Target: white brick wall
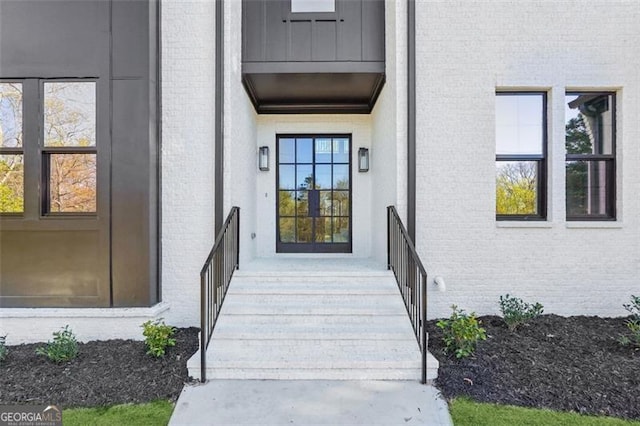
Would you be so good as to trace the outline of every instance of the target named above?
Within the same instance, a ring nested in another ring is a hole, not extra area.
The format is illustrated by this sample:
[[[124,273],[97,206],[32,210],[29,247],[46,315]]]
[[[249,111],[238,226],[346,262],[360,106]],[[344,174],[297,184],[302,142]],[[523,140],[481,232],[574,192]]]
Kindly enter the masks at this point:
[[[386,262],[386,206],[395,205],[402,217],[406,218],[407,181],[406,177],[407,157],[406,144],[407,119],[406,115],[407,97],[407,81],[406,77],[407,63],[407,31],[406,2],[387,1],[385,18],[386,32],[386,83],[371,114],[372,124],[371,174],[375,191],[371,206],[373,218],[372,239],[372,255],[381,262]]]
[[[417,233],[418,247],[432,278],[440,274],[447,282],[447,292],[430,292],[429,317],[447,316],[453,303],[482,314],[497,312],[499,295],[507,293],[544,304],[546,313],[624,316],[622,305],[632,293],[640,294],[638,198],[640,175],[639,171],[640,29],[640,3],[634,0],[616,1],[447,1],[417,1],[418,149],[417,204]],[[540,226],[502,226],[495,221],[495,89],[499,88],[531,88],[549,90],[549,220]],[[565,220],[564,175],[564,88],[618,90],[618,198],[619,220],[614,224],[568,224]]]
[[[257,115],[241,83],[241,1],[225,1],[225,120],[224,129],[225,138],[224,155],[224,214],[227,214],[232,206],[239,206],[241,210],[240,240],[241,254],[240,262],[244,263],[255,256],[256,249],[255,240],[251,239],[251,233],[256,231],[256,178],[258,173],[257,164],[256,129],[256,121]],[[276,152],[272,151],[272,163]]]
[[[162,8],[162,300],[171,306],[166,315],[167,323],[178,326],[191,326],[199,324],[199,271],[213,243],[214,235],[214,159],[215,55],[215,4],[211,1],[183,1],[170,0],[161,2]]]

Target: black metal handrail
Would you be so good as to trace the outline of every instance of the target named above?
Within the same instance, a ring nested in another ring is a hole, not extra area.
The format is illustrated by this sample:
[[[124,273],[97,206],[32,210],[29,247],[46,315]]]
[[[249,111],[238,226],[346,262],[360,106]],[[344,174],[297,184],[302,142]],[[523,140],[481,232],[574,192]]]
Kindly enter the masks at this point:
[[[239,268],[239,245],[240,211],[239,207],[233,207],[217,236],[212,249],[200,273],[201,287],[201,342],[200,346],[201,356],[201,381],[206,382],[206,352],[221,308],[234,271]]]
[[[427,308],[427,273],[403,224],[394,206],[388,206],[387,211],[387,268],[393,271],[416,337],[422,354],[422,362],[421,383],[426,383],[427,344],[428,336],[426,330]]]

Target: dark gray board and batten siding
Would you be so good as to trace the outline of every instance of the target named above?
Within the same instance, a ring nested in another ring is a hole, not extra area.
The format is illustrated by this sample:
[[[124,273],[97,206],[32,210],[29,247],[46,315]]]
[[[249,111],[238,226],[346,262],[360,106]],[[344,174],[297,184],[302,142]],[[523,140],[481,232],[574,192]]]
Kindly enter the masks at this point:
[[[336,12],[296,13],[291,12],[291,0],[243,0],[243,26],[242,61],[243,83],[258,113],[300,113],[311,112],[334,113],[370,113],[383,85],[385,76],[385,16],[384,0],[336,0]]]
[[[0,4],[0,79],[25,79],[25,92],[46,79],[67,79],[88,78],[97,81],[97,211],[95,215],[43,216],[38,193],[41,165],[38,105],[25,105],[24,123],[25,155],[25,212],[19,217],[0,216],[0,307],[100,307],[149,306],[159,301],[158,272],[158,156],[157,103],[158,2],[143,0],[119,1],[104,0],[82,1],[66,0],[38,1],[24,0],[20,1],[2,0]]]

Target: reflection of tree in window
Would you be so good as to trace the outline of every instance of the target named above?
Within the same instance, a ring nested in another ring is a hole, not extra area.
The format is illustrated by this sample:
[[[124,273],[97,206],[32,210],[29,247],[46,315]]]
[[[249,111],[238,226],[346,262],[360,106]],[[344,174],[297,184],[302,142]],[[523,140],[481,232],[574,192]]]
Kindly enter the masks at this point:
[[[566,208],[568,217],[598,216],[613,217],[614,211],[612,194],[614,189],[612,172],[614,164],[613,139],[613,123],[614,117],[610,105],[613,105],[613,94],[581,93],[581,94],[567,94],[567,116],[565,141],[566,153]]]
[[[0,155],[0,212],[5,213],[18,213],[22,212],[24,208],[23,181],[23,175],[24,171],[22,155]]]
[[[587,178],[587,162],[572,161],[566,163],[566,190],[567,204],[570,210],[568,213],[575,213],[586,212],[587,208],[587,196],[584,189]],[[581,114],[576,117],[569,120],[566,125],[566,150],[567,154],[591,154],[593,147],[582,116]]]
[[[23,144],[22,119],[22,83],[0,83],[0,149],[4,150],[0,154],[0,213],[21,213],[24,209],[24,165],[22,148]]]
[[[96,212],[96,154],[51,154],[50,161],[50,212]]]
[[[82,148],[90,148],[95,146],[95,83],[55,82],[57,83],[45,83],[44,116],[44,139],[46,148],[71,147],[79,148],[78,152],[68,153],[60,153],[52,150],[49,156],[49,212],[96,212],[96,155],[93,149],[86,153]]]
[[[499,214],[535,214],[537,201],[536,194],[537,179],[536,162],[512,162],[500,164],[498,167],[496,186],[496,212]]]

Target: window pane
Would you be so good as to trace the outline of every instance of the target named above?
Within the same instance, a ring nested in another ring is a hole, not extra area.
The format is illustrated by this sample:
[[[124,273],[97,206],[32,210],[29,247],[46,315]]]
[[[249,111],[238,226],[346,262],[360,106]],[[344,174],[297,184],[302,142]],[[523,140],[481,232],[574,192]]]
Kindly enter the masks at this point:
[[[316,12],[335,12],[335,0],[291,0],[291,10],[293,13]]]
[[[295,163],[295,139],[287,139],[283,138],[279,140],[279,163]]]
[[[566,204],[567,216],[586,216],[591,215],[613,217],[613,209],[612,200],[609,193],[609,188],[608,181],[612,181],[613,169],[613,161],[566,161]]]
[[[328,191],[319,191],[320,211],[320,216],[332,216],[332,194],[330,190]]]
[[[349,165],[333,165],[333,189],[349,189]]]
[[[333,216],[349,216],[349,191],[333,191]]]
[[[297,139],[296,142],[297,147],[296,154],[296,161],[299,163],[312,163],[313,155],[312,157],[313,149],[313,143],[312,139],[308,139]]]
[[[295,218],[284,218],[279,220],[280,231],[280,235],[279,237],[281,242],[290,243],[295,242]]]
[[[303,166],[297,166],[296,171],[297,189],[314,189],[313,182],[313,166],[309,165],[305,165]]]
[[[613,114],[613,96],[609,94],[594,94],[585,93],[581,94],[568,94],[565,99],[566,139],[566,154],[612,154],[614,149]]]
[[[543,153],[543,94],[502,94],[498,93],[496,97],[496,154],[501,155],[538,155]]]
[[[332,140],[325,138],[319,138],[315,140],[315,163],[331,163],[332,153]]]
[[[23,212],[24,206],[24,183],[23,155],[0,155],[0,213],[19,213]]]
[[[96,146],[96,82],[53,82],[44,84],[44,140],[45,146],[53,147],[62,146],[74,146],[81,147]]]
[[[333,141],[333,159],[334,163],[349,163],[349,138],[334,138]]]
[[[279,165],[279,189],[296,189],[295,180],[295,166],[291,165]]]
[[[296,215],[300,217],[309,217],[308,209],[309,210],[308,202],[309,198],[308,191],[296,191],[296,204],[297,208],[296,211]]]
[[[315,219],[315,241],[321,243],[330,243],[332,236],[331,228],[332,220],[330,217],[320,217]]]
[[[302,243],[307,243],[312,242],[312,218],[301,218],[299,217],[296,224],[297,228],[296,232],[297,236],[296,241]]]
[[[295,216],[295,191],[279,191],[279,216]]]
[[[333,218],[333,242],[349,242],[349,218]]]
[[[96,154],[50,154],[50,183],[49,192],[50,202],[49,211],[54,213],[61,212],[96,212]]]
[[[501,215],[538,215],[537,207],[538,169],[537,162],[533,161],[510,162],[504,161],[496,161],[496,214]]]
[[[22,105],[22,83],[0,83],[0,147],[22,147],[22,114],[23,110]]]
[[[330,165],[316,165],[315,174],[316,185],[316,189],[330,189],[332,181],[331,182],[332,166]]]

